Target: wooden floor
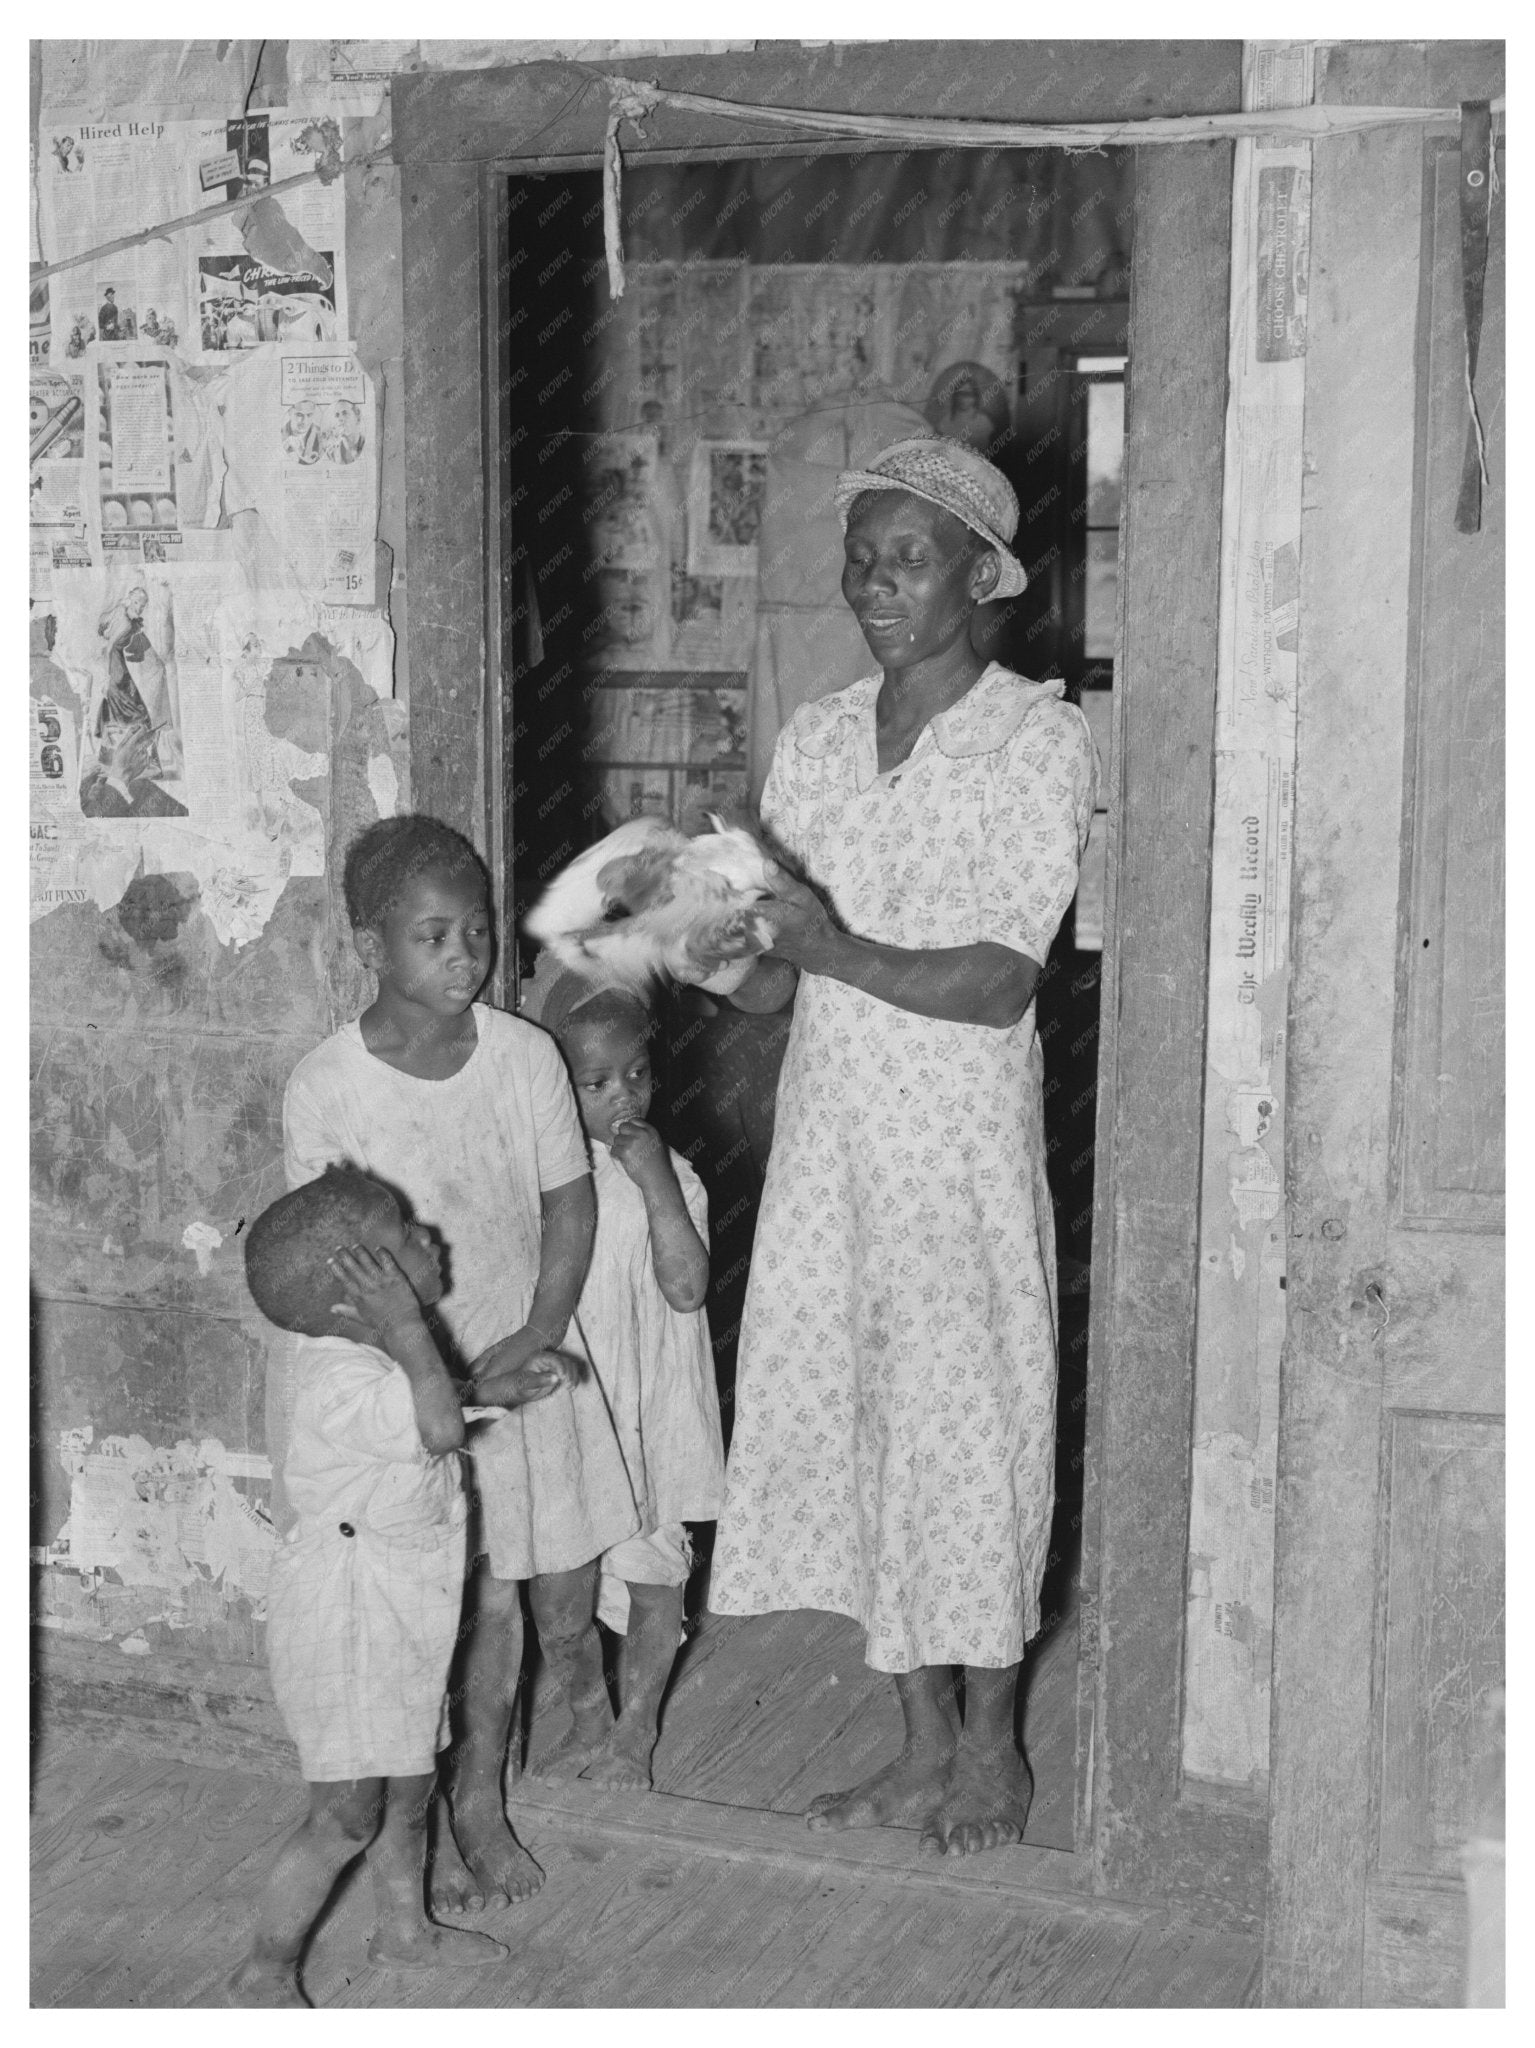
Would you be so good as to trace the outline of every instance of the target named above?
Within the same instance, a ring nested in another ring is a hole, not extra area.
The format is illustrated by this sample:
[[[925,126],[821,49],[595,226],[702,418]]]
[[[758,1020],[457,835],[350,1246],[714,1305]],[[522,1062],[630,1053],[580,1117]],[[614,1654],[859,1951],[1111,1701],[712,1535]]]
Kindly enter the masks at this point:
[[[862,1630],[845,1616],[801,1611],[749,1620],[706,1614],[682,1655],[669,1692],[653,1769],[658,1792],[741,1808],[800,1815],[816,1792],[855,1783],[900,1746],[902,1723],[892,1679],[864,1665]],[[1076,1630],[1071,1617],[1031,1653],[1025,1676],[1024,1744],[1035,1778],[1035,1797],[1025,1838],[1032,1844],[1071,1849],[1075,1750]],[[540,1749],[560,1731],[537,1710],[537,1687],[528,1755],[535,1772]]]
[[[1254,2000],[1256,1944],[1077,1900],[1042,1897],[1013,1880],[1006,1852],[951,1871],[890,1861],[890,1843],[846,1839],[826,1855],[793,1815],[734,1815],[705,1803],[634,1795],[593,1799],[590,1814],[568,1812],[550,1792],[529,1785],[516,1810],[520,1829],[547,1871],[546,1887],[527,1905],[479,1919],[512,1946],[510,1959],[488,1970],[397,1974],[371,1968],[364,1958],[372,1911],[365,1883],[345,1883],[313,1943],[305,1968],[306,1989],[317,2006],[460,2007],[1241,2006]],[[34,1788],[33,2004],[42,2007],[176,2007],[219,2004],[219,1984],[248,1938],[252,1901],[277,1844],[304,1807],[298,1784],[62,1740],[44,1752]],[[693,1808],[719,1821],[713,1834],[686,1821]],[[670,1825],[647,1826],[644,1807],[664,1810]]]
[[[1227,2007],[1255,2002],[1257,1943],[1086,1898],[1069,1857],[1074,1630],[1045,1646],[1030,1675],[1026,1740],[1038,1783],[1028,1845],[954,1865],[919,1863],[909,1830],[813,1836],[799,1817],[812,1792],[859,1777],[900,1735],[892,1684],[863,1667],[858,1630],[838,1617],[799,1614],[748,1622],[708,1617],[678,1667],[657,1756],[658,1794],[615,1794],[524,1777],[512,1787],[508,1810],[548,1877],[535,1900],[475,1922],[511,1945],[510,1959],[488,1970],[397,1975],[367,1965],[372,1906],[365,1881],[344,1882],[311,1946],[303,1980],[315,2005],[394,2007]],[[219,2004],[219,1984],[248,1941],[252,1906],[278,1842],[303,1813],[304,1793],[295,1778],[184,1762],[62,1728],[42,1746],[33,1786],[33,2004],[46,2007],[175,2007]],[[555,1730],[535,1711],[531,1760]]]

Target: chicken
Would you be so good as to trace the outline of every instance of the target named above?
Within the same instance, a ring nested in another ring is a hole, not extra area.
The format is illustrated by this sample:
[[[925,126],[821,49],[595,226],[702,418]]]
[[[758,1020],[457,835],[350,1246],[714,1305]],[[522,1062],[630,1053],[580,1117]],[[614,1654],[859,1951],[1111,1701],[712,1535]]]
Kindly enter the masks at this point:
[[[723,995],[738,987],[773,939],[772,925],[752,907],[772,896],[779,869],[751,833],[710,814],[712,831],[691,839],[661,818],[640,818],[619,827],[567,866],[524,921],[524,931],[572,971],[640,990],[661,974]]]

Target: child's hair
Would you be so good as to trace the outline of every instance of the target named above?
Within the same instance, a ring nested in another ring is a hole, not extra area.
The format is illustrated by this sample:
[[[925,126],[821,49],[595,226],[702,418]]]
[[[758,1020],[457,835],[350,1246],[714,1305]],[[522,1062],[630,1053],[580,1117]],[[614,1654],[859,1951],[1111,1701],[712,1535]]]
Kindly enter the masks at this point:
[[[491,892],[488,871],[473,844],[457,830],[426,814],[408,813],[380,820],[363,830],[350,844],[344,861],[343,884],[347,912],[353,928],[376,930],[412,881],[429,867],[445,867],[457,874],[470,869],[483,883],[488,900]]]
[[[621,1028],[636,1030],[646,1039],[650,1036],[654,1022],[651,1012],[640,995],[625,988],[608,987],[557,1010],[552,1018],[546,1015],[546,1025],[561,1046],[568,1048],[571,1038],[582,1030],[606,1030]]]
[[[329,1313],[340,1286],[325,1263],[333,1252],[399,1215],[399,1203],[387,1187],[351,1164],[328,1166],[320,1176],[274,1201],[256,1220],[245,1239],[245,1270],[249,1292],[266,1319],[284,1329],[311,1335],[329,1334],[344,1328]]]

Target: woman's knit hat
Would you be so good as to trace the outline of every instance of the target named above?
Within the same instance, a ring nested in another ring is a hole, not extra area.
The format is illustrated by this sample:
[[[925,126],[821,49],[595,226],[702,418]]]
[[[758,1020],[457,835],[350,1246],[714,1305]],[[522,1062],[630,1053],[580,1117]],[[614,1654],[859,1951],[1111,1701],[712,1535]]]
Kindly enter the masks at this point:
[[[977,533],[997,554],[1002,572],[987,601],[1018,595],[1026,586],[1028,576],[1007,545],[1016,532],[1019,515],[1017,495],[1002,472],[974,449],[954,439],[934,435],[901,440],[882,451],[866,470],[844,470],[834,486],[834,502],[845,534],[851,505],[858,496],[869,491],[904,491],[939,506]]]

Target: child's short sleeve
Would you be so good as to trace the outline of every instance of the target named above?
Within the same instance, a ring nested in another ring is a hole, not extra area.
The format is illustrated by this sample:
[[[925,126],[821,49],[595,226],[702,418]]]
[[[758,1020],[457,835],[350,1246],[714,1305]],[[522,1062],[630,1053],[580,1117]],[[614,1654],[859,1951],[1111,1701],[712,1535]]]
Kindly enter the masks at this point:
[[[539,1187],[544,1193],[588,1175],[591,1169],[585,1139],[571,1085],[555,1041],[543,1031],[527,1025],[530,1102],[533,1110]]]
[[[982,937],[1020,951],[1043,965],[1060,922],[1076,891],[1080,859],[1085,849],[1096,800],[1097,757],[1085,717],[1078,708],[1054,700],[1026,718],[994,757],[975,858]]]
[[[305,1405],[313,1433],[349,1462],[416,1463],[424,1456],[410,1383],[402,1369],[361,1347],[338,1348],[322,1367],[320,1380]]]
[[[325,1098],[301,1068],[291,1075],[284,1093],[283,1113],[284,1168],[289,1189],[300,1187],[320,1175],[328,1165],[341,1162],[346,1156],[346,1145],[329,1115]]]

